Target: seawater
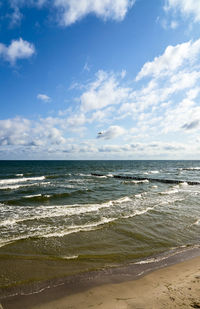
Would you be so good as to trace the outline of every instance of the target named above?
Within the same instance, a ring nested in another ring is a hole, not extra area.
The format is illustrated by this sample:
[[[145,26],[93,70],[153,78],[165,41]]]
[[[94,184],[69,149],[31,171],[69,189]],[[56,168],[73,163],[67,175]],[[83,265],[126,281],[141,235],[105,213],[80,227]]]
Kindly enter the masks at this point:
[[[0,286],[5,291],[10,287],[89,271],[108,267],[112,267],[149,258],[159,253],[184,246],[194,246],[199,244],[200,220],[200,185],[191,186],[186,182],[193,181],[200,181],[200,161],[0,161]],[[180,180],[182,184],[173,184],[156,181],[149,181],[150,178]],[[113,175],[141,177],[143,180],[114,179]],[[103,176],[91,176],[92,173],[102,174]]]

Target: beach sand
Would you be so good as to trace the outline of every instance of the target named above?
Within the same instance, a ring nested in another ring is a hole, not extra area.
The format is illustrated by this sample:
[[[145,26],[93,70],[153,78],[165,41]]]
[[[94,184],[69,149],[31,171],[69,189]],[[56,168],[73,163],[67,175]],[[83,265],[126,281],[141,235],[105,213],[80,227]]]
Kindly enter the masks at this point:
[[[200,308],[200,256],[186,261],[154,271],[139,279],[115,284],[106,284],[94,287],[87,290],[56,299],[56,294],[54,300],[43,302],[45,303],[36,304],[32,306],[31,303],[24,305],[22,309],[26,309],[26,307],[34,309],[84,309],[88,308],[97,309],[146,309],[191,308]],[[11,308],[9,306],[3,305],[3,309]]]
[[[114,283],[104,284],[92,287],[93,284],[88,283],[89,288],[85,288],[79,291],[72,292],[68,290],[63,286],[52,289],[46,290],[46,292],[18,298],[14,300],[8,301],[2,300],[0,308],[7,309],[58,309],[84,309],[88,308],[97,309],[147,309],[200,308],[200,257],[196,257],[186,261],[159,269],[151,272],[135,280],[124,281],[119,283]],[[59,293],[60,289],[62,289],[62,293]]]

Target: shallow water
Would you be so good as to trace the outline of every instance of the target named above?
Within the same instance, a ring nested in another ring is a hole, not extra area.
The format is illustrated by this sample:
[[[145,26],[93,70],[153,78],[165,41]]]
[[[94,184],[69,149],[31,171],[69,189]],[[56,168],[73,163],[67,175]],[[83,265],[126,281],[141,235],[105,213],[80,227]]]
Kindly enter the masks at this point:
[[[15,285],[97,269],[114,266],[142,259],[178,247],[199,244],[200,220],[200,185],[190,186],[187,181],[200,181],[200,161],[0,161],[0,283],[3,288]],[[149,181],[148,178],[179,180],[184,182],[180,184],[163,183],[158,181]],[[113,175],[123,175],[147,179],[142,181],[113,178]],[[98,177],[90,174],[95,173],[105,175]]]

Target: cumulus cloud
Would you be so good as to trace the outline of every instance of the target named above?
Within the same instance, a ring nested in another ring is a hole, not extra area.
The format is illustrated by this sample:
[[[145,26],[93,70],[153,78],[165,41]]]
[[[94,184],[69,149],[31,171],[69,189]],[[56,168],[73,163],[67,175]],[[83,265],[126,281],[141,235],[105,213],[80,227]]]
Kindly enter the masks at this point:
[[[16,145],[25,146],[39,146],[58,145],[66,143],[62,133],[62,129],[55,125],[59,124],[59,120],[52,118],[41,119],[37,121],[31,121],[27,119],[20,117],[15,118],[11,119],[0,120],[0,146],[12,146]]]
[[[83,93],[80,99],[81,101],[81,107],[82,111],[87,112],[92,110],[96,110],[101,109],[107,106],[122,103],[124,99],[126,99],[128,95],[129,91],[129,89],[125,87],[120,87],[119,85],[119,81],[117,80],[117,76],[112,75],[114,74],[109,74],[103,71],[99,71],[97,74],[97,77],[95,81],[90,84],[87,91]]]
[[[46,102],[50,102],[51,100],[51,98],[45,94],[38,94],[37,97],[38,99],[43,101]]]
[[[111,126],[105,131],[99,132],[98,136],[97,137],[101,139],[107,139],[105,140],[112,139],[118,137],[126,133],[125,129],[119,126]]]
[[[162,55],[158,57],[155,57],[153,61],[145,63],[141,70],[138,74],[136,78],[136,82],[137,81],[147,76],[159,77],[162,75],[170,75],[172,74],[184,64],[190,63],[191,64],[195,62],[200,53],[200,39],[199,39],[195,41],[194,42],[190,41],[174,46],[169,46],[167,47]]]
[[[31,0],[27,1],[23,0],[9,0],[10,4],[14,11],[12,16],[13,20],[12,22],[21,21],[22,15],[18,9],[24,6],[32,6],[40,8],[45,5],[51,8],[56,8],[57,15],[57,19],[60,25],[64,26],[68,26],[74,23],[83,18],[89,14],[92,14],[104,20],[112,20],[119,21],[123,20],[127,12],[134,4],[136,0],[78,0],[80,1],[74,0]]]
[[[20,59],[26,59],[31,57],[35,53],[35,49],[34,45],[29,42],[24,40],[21,38],[17,40],[13,40],[7,47],[5,44],[0,43],[0,57],[1,57],[5,60],[11,63],[11,64],[15,64],[16,61]]]
[[[200,22],[200,8],[199,1],[197,0],[166,0],[165,6],[165,10],[168,11],[168,10],[172,10],[176,12],[180,12],[184,17],[187,17],[192,16],[194,21],[196,22]]]
[[[17,118],[12,119],[0,120],[0,145],[24,145],[28,143],[27,139],[27,135],[30,129],[30,121],[27,119],[17,117]]]
[[[103,20],[111,19],[119,21],[124,18],[129,8],[134,4],[135,0],[82,0],[78,1],[74,0],[54,0],[54,5],[58,8],[60,12],[61,19],[60,21],[62,25],[67,26],[74,23],[89,14],[94,14],[99,17],[105,19]]]

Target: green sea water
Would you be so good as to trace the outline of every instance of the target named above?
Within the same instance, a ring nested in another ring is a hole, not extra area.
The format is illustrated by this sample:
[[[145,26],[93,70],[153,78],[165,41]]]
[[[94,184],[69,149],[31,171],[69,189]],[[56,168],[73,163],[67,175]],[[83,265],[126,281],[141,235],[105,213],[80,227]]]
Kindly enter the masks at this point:
[[[174,248],[199,244],[200,222],[200,185],[191,186],[186,182],[193,181],[200,181],[200,161],[0,161],[0,286],[3,293],[11,287],[46,280],[52,278],[57,278],[88,271],[121,265],[143,259]],[[162,179],[181,180],[182,184],[166,183],[155,181],[148,181],[152,179]],[[127,179],[117,179],[112,176],[119,175],[141,177],[142,181]],[[101,177],[92,176],[91,173],[101,174]]]

